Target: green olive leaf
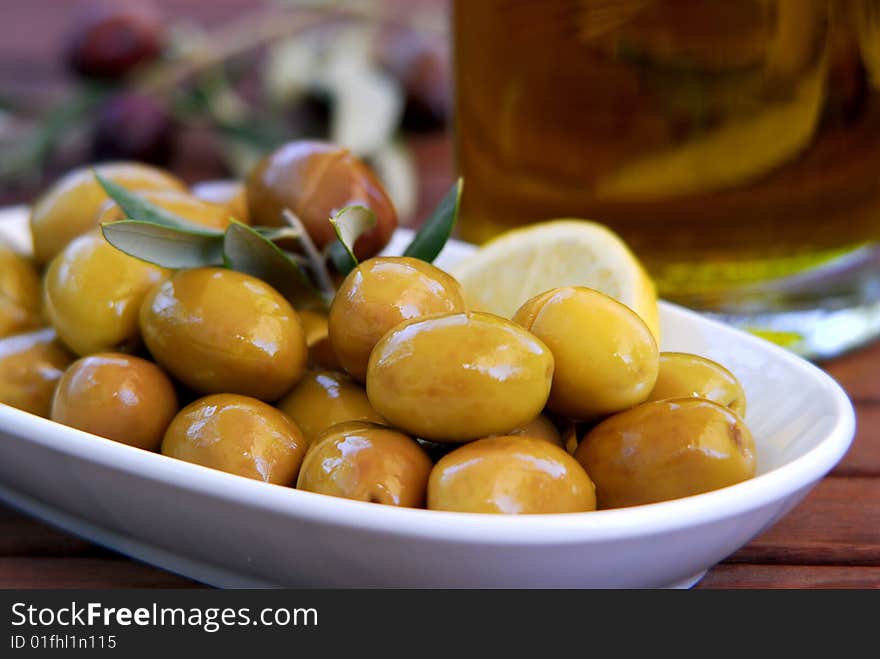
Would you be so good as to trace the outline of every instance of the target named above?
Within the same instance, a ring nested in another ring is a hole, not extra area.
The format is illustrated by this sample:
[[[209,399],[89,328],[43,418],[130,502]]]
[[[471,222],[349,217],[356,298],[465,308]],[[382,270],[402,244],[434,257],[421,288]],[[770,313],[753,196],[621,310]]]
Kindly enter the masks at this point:
[[[297,307],[304,306],[312,306],[323,298],[311,281],[294,258],[282,250],[268,238],[249,226],[233,221],[226,230],[223,240],[224,263],[228,268],[254,276],[270,284]],[[325,304],[330,302],[324,299]]]
[[[100,175],[97,171],[93,170],[95,178],[105,191],[120,207],[128,219],[164,226],[169,228],[185,230],[194,233],[222,236],[222,232],[198,225],[152,203],[121,185]]]
[[[289,239],[294,239],[298,240],[302,235],[301,231],[292,227],[268,227],[256,226],[251,228],[265,238],[273,242]],[[232,222],[241,223],[234,218],[230,218]]]
[[[402,255],[415,258],[431,263],[439,255],[449,238],[456,223],[458,217],[463,186],[463,181],[460,177],[440,202],[429,218],[417,233]]]
[[[340,274],[344,276],[348,274],[357,267],[358,263],[344,245],[338,239],[326,247],[326,255],[336,271]]]
[[[355,244],[359,237],[373,228],[377,222],[376,214],[367,207],[354,205],[343,208],[330,218],[330,222],[333,227],[339,242],[348,254],[351,263],[356,267],[358,262],[353,250]]]
[[[133,220],[123,220],[102,225],[101,230],[106,240],[119,250],[138,259],[164,267],[175,269],[223,265],[223,234],[196,232],[149,222]]]

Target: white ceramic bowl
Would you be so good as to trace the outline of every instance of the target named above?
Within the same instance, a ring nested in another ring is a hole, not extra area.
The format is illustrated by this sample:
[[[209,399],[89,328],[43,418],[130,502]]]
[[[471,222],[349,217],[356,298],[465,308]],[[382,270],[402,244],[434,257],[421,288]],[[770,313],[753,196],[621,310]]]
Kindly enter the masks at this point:
[[[724,363],[740,378],[748,395],[747,421],[757,442],[758,476],[746,482],[705,494],[652,505],[588,513],[521,516],[497,516],[403,509],[345,500],[257,482],[122,445],[0,405],[0,498],[56,525],[147,562],[216,586],[425,587],[650,587],[691,585],[709,568],[762,532],[797,504],[846,452],[854,433],[854,411],[846,395],[832,379],[811,364],[778,347],[675,306],[661,304],[662,349],[695,352]],[[22,208],[0,213],[0,235],[27,249],[28,243]],[[472,248],[452,242],[437,264],[449,264]],[[389,251],[393,253],[408,235],[401,231]]]

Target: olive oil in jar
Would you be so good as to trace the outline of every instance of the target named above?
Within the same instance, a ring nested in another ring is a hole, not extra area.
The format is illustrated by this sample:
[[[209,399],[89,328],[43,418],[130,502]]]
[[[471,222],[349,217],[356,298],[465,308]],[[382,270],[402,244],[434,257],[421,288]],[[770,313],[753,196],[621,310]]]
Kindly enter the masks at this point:
[[[880,147],[880,0],[479,0],[454,1],[457,160],[466,184],[460,231],[465,239],[481,242],[513,226],[558,217],[583,217],[606,223],[626,240],[652,273],[662,296],[788,340],[794,348],[808,355],[830,355],[880,332]]]

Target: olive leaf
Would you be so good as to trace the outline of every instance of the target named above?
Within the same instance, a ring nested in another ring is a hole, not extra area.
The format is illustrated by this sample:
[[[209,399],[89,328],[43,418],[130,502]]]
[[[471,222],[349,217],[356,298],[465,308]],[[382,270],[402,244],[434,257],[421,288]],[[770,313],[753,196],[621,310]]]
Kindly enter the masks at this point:
[[[431,263],[440,253],[451,235],[458,217],[463,186],[463,181],[460,177],[440,202],[429,218],[417,233],[403,253],[404,256],[416,258]]]
[[[345,246],[338,240],[337,240],[326,247],[326,255],[336,271],[340,274],[344,276],[348,274],[357,267],[358,263],[351,255]]]
[[[253,226],[252,229],[268,240],[273,242],[286,239],[294,239],[299,240],[303,232],[296,228],[287,226],[283,227],[271,227]],[[234,218],[230,218],[231,222],[242,223]]]
[[[330,302],[318,291],[292,255],[287,254],[260,232],[246,225],[233,221],[227,229],[223,239],[223,251],[225,264],[228,268],[254,276],[268,283],[296,306],[310,306],[321,300],[326,304]]]
[[[347,270],[357,266],[358,261],[354,253],[354,246],[359,237],[374,227],[377,222],[376,214],[368,208],[356,205],[343,208],[330,218],[330,222],[333,227],[339,242],[345,250],[350,258],[350,264],[354,265]]]
[[[131,256],[163,267],[175,269],[223,265],[223,234],[213,232],[193,231],[140,220],[123,220],[102,225],[101,230],[106,240],[119,250]]]
[[[105,191],[120,207],[128,219],[156,224],[171,228],[180,229],[211,235],[223,235],[220,231],[209,229],[189,221],[147,200],[117,183],[100,175],[97,171],[93,170],[95,178]]]

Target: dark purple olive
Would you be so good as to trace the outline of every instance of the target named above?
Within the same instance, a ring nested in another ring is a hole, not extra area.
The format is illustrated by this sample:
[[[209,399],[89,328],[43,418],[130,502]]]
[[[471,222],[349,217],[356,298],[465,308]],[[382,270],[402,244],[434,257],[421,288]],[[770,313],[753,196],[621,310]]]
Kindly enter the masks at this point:
[[[158,165],[164,165],[169,161],[173,146],[174,126],[171,116],[163,104],[149,95],[132,93],[128,93],[112,97],[100,110],[97,118],[92,147],[92,155],[95,160],[103,161],[112,160],[131,160]]]
[[[288,115],[288,123],[293,134],[300,138],[309,138],[318,139],[325,138],[329,134],[332,100],[328,94],[314,90],[306,93],[295,102]]]
[[[161,16],[152,3],[148,2],[125,1],[112,4],[106,3],[90,7],[74,21],[75,26],[71,35],[67,50],[67,61],[71,69],[81,75],[92,78],[111,79],[122,77],[139,65],[152,61],[161,53],[164,36],[164,24]]]
[[[444,127],[449,119],[451,100],[451,80],[448,48],[445,43],[411,30],[395,29],[388,32],[385,38],[379,40],[378,59],[381,66],[401,84],[405,94],[405,101],[402,125],[405,129],[416,131],[429,131]]]

